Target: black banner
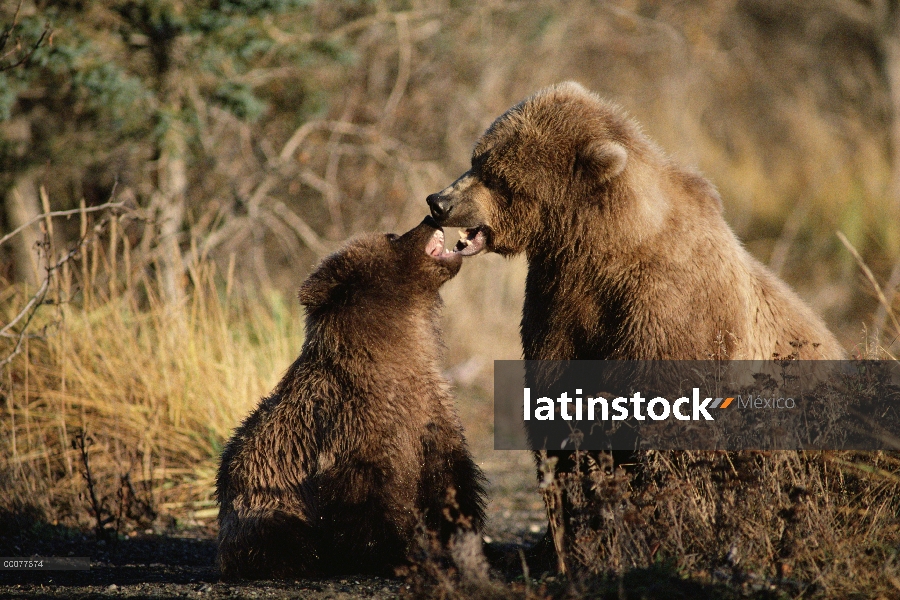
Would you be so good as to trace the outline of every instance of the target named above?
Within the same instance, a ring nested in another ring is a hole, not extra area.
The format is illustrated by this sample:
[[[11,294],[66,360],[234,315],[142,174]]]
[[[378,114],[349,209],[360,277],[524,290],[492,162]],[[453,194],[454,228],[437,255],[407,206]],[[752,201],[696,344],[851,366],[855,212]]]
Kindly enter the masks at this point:
[[[761,361],[495,361],[495,449],[600,450],[868,450],[885,449],[900,450],[900,361],[817,361],[773,360]]]

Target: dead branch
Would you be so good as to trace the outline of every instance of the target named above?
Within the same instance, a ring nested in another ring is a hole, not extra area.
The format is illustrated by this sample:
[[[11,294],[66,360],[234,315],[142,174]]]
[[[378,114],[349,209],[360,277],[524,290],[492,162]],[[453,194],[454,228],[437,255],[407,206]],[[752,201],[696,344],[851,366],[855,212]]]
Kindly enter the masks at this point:
[[[7,241],[28,227],[44,219],[56,217],[69,216],[77,214],[102,211],[102,210],[111,209],[125,208],[127,203],[125,200],[121,202],[108,202],[100,205],[89,207],[45,213],[36,216],[10,233],[0,238],[0,245]]]
[[[398,72],[394,87],[383,109],[382,126],[386,128],[393,122],[396,110],[408,84],[411,72],[412,44],[410,37],[408,19],[406,13],[398,13],[395,18],[398,41]]]
[[[328,247],[315,232],[301,217],[291,210],[282,202],[277,201],[272,206],[272,212],[279,216],[287,225],[293,229],[306,245],[311,250],[319,256],[324,256],[331,251]]]
[[[249,195],[248,210],[250,221],[259,219],[261,205],[281,178],[289,176],[294,169],[290,160],[311,133],[320,130],[327,131],[333,135],[349,135],[368,141],[363,147],[364,151],[383,164],[393,164],[398,159],[390,160],[392,152],[397,152],[405,147],[396,139],[383,135],[378,127],[359,125],[340,120],[308,121],[296,129],[277,156],[269,162],[266,174]],[[328,254],[331,250],[310,225],[281,202],[269,206],[270,211],[279,216],[298,236],[307,247],[320,257]],[[300,180],[326,198],[333,199],[329,204],[333,205],[338,193],[335,184],[305,168],[300,174]],[[207,253],[233,236],[237,231],[247,225],[247,218],[233,220],[204,240],[202,252]],[[332,150],[334,155],[343,150],[344,144],[337,144]]]
[[[97,485],[91,469],[88,449],[93,443],[93,439],[82,430],[78,430],[71,441],[73,449],[78,450],[82,465],[82,474],[88,490],[90,502],[90,510],[95,519],[95,533],[98,539],[102,539],[106,534],[105,530],[107,525],[113,522],[115,518],[109,509],[106,498],[99,499],[96,492]]]
[[[425,9],[393,12],[379,11],[374,14],[357,19],[328,32],[316,33],[291,34],[283,31],[270,23],[266,29],[276,42],[286,45],[303,45],[315,42],[334,41],[366,29],[375,25],[394,20],[399,16],[408,20],[420,19],[443,14],[444,9]]]
[[[34,53],[41,45],[52,33],[52,29],[49,23],[46,23],[43,31],[35,43],[17,60],[7,65],[0,64],[0,73],[17,68],[29,60]],[[19,0],[10,25],[4,28],[0,35],[0,53],[3,52],[11,38],[12,34],[18,23],[18,19],[23,0]],[[22,50],[22,42],[20,38],[16,38],[15,42],[15,46],[0,57],[0,62]]]
[[[46,297],[55,273],[66,263],[78,255],[91,237],[95,237],[103,231],[110,219],[111,215],[106,216],[89,233],[85,233],[73,247],[53,264],[48,264],[45,269],[45,274],[39,287],[22,309],[5,325],[0,330],[0,337],[12,338],[16,340],[13,348],[7,356],[0,360],[0,370],[10,363],[23,350],[23,341],[31,337],[28,333],[28,328],[41,306],[47,303]],[[45,213],[34,219],[35,223],[42,218],[48,218],[54,213]],[[17,333],[10,333],[15,326],[21,322],[21,327]],[[58,211],[58,213],[69,213],[74,214],[81,211]],[[107,205],[120,205],[125,203],[107,203]]]
[[[76,247],[63,256],[57,263],[47,268],[47,272],[39,288],[22,309],[10,322],[0,330],[0,336],[9,337],[8,333],[18,322],[25,320],[21,329],[15,336],[16,343],[8,356],[0,361],[0,369],[8,364],[22,351],[22,341],[28,337],[26,333],[30,324],[37,312],[40,306],[44,304],[46,295],[49,290],[52,274],[81,251],[81,242]]]

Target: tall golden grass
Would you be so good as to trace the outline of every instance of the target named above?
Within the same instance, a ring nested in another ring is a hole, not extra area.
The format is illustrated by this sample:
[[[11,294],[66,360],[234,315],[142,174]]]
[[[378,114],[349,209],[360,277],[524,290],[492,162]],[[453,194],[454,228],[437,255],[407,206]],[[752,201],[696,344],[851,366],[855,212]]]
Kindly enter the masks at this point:
[[[0,386],[3,402],[0,424],[0,478],[7,493],[0,496],[0,509],[12,510],[24,504],[37,503],[51,519],[81,523],[86,517],[84,466],[71,440],[78,431],[90,436],[89,465],[99,493],[113,501],[122,475],[147,491],[157,508],[185,517],[213,515],[212,489],[219,451],[231,430],[272,387],[299,351],[303,334],[300,307],[275,293],[252,294],[237,283],[232,269],[223,273],[195,253],[186,284],[190,292],[184,304],[167,304],[161,300],[151,264],[131,265],[130,240],[113,226],[106,233],[85,240],[79,256],[49,275],[51,291],[25,333],[22,352],[7,365]],[[8,323],[34,291],[17,284],[6,288],[0,297],[0,310]],[[14,341],[5,337],[0,348],[11,349]]]

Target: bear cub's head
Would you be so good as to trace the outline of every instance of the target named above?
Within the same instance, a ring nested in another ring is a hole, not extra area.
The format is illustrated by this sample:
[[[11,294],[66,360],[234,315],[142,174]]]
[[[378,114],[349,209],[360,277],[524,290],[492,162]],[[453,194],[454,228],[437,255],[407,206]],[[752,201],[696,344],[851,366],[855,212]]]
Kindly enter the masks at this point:
[[[567,227],[565,211],[589,202],[599,206],[622,178],[638,135],[633,124],[620,110],[574,82],[567,82],[543,89],[510,109],[498,118],[479,139],[473,151],[470,169],[447,188],[426,198],[431,213],[440,225],[466,228],[456,249],[464,255],[473,255],[485,250],[507,255],[523,252],[543,234],[558,235],[553,226]]]
[[[441,285],[456,275],[461,267],[462,254],[444,248],[444,232],[431,217],[427,217],[422,223],[404,234],[368,234],[352,240],[341,249],[324,259],[302,285],[299,292],[300,303],[306,306],[309,317],[340,313],[342,318],[369,314],[377,310],[376,318],[394,314],[405,306],[428,304],[438,298],[437,293]]]

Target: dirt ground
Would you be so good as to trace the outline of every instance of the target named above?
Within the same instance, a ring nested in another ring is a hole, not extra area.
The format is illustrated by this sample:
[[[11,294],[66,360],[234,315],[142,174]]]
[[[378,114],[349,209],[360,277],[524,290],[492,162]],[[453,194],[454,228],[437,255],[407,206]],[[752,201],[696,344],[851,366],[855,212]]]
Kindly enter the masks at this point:
[[[238,584],[221,583],[214,565],[215,551],[215,529],[211,527],[194,528],[172,534],[143,534],[113,543],[97,542],[92,535],[82,534],[68,535],[64,532],[48,530],[44,539],[20,540],[15,556],[90,556],[91,571],[15,572],[0,572],[0,598],[32,598],[45,597],[88,598],[111,597],[136,598],[386,598],[404,595],[408,592],[402,579],[347,577],[323,580],[247,582]],[[498,457],[484,463],[491,482],[492,501],[485,537],[492,547],[511,544],[531,544],[543,534],[543,509],[536,492],[529,493],[520,482],[519,471],[530,474],[530,457],[517,454],[506,458]],[[8,538],[3,547],[16,541]]]

